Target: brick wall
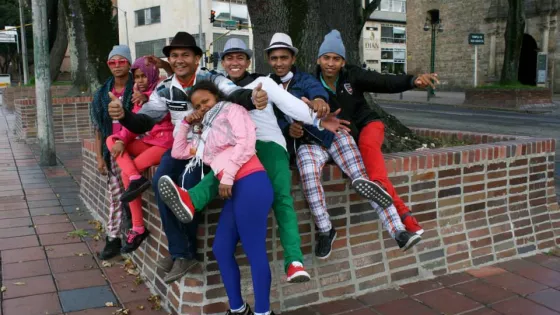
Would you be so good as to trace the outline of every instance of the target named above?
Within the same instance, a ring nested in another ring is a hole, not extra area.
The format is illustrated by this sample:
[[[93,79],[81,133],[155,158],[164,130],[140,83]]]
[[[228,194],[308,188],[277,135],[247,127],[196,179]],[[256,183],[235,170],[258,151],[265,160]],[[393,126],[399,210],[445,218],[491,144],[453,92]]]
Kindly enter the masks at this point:
[[[465,100],[464,105],[488,108],[495,108],[515,110],[524,110],[532,108],[546,108],[544,107],[554,108],[555,106],[552,100],[552,95],[550,89],[514,89],[467,89],[465,92]]]
[[[92,129],[89,112],[89,104],[91,101],[91,97],[59,97],[52,99],[53,121],[54,125],[55,141],[59,143],[66,142],[74,142],[93,137]],[[16,126],[16,133],[19,138],[31,142],[36,141],[37,135],[37,111],[35,99],[15,99]]]
[[[11,110],[15,110],[15,99],[35,99],[35,87],[8,87],[3,90],[3,104],[7,109]],[[51,86],[51,93],[52,97],[58,97],[64,95],[70,90],[71,86]]]
[[[422,129],[416,129],[418,133],[431,136],[469,138],[478,141],[478,145],[386,155],[386,164],[393,182],[404,201],[408,203],[426,230],[421,243],[406,253],[402,253],[387,233],[382,230],[375,213],[366,202],[353,192],[337,167],[325,166],[323,179],[331,216],[339,235],[330,258],[324,262],[314,259],[312,250],[315,242],[315,228],[300,189],[297,175],[293,175],[293,189],[306,265],[312,276],[312,281],[305,284],[287,284],[282,266],[282,250],[279,241],[274,218],[270,216],[267,244],[273,275],[271,299],[274,311],[294,309],[306,305],[358,295],[392,285],[459,271],[549,249],[559,242],[560,213],[553,185],[555,140]],[[176,314],[221,314],[228,308],[226,296],[211,248],[219,212],[217,203],[204,212],[199,232],[199,256],[203,264],[179,282],[166,286],[162,281],[163,274],[154,265],[155,260],[168,254],[166,244],[152,190],[144,194],[144,216],[152,235],[134,254],[133,259],[138,264],[147,283],[168,302],[168,307]],[[81,198],[96,215],[105,221],[108,212],[104,180],[96,172],[92,141],[84,140]],[[242,268],[244,297],[252,302],[252,289],[247,259],[239,253],[239,261]]]

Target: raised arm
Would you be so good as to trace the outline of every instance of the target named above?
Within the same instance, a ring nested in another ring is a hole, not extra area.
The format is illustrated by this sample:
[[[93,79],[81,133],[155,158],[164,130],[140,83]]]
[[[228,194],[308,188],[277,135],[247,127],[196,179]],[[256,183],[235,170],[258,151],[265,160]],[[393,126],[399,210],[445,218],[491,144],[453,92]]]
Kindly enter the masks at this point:
[[[380,93],[398,93],[410,90],[415,88],[414,81],[414,76],[410,75],[383,75],[376,71],[367,70],[357,67],[348,67],[349,77],[354,85],[363,92]]]
[[[149,131],[160,121],[167,115],[168,111],[167,106],[162,96],[160,96],[157,92],[153,92],[150,96],[148,102],[143,105],[141,110],[136,114],[129,111],[125,110],[123,118],[118,121],[126,128],[132,132],[138,134],[142,134]]]

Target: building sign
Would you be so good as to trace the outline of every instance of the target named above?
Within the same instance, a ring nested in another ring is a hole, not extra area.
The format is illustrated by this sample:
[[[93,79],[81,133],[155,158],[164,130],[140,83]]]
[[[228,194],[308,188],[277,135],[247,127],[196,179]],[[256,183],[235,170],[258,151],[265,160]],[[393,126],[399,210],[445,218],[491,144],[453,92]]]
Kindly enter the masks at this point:
[[[547,69],[548,57],[546,53],[544,53],[540,52],[539,54],[538,52],[537,63],[537,84],[543,85],[546,84],[547,78]]]
[[[485,39],[484,34],[480,33],[471,33],[468,38],[469,44],[470,45],[484,45],[485,43]]]
[[[365,49],[370,50],[379,50],[380,48],[380,44],[379,40],[375,38],[375,34],[376,33],[372,32],[370,33],[370,37],[364,40]]]

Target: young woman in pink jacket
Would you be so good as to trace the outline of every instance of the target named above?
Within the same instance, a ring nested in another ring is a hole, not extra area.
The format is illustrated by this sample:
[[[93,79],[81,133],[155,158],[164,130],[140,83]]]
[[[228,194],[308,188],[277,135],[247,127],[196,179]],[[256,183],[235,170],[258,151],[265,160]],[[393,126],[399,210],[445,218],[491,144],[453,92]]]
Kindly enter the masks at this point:
[[[213,246],[213,252],[217,260],[231,309],[227,314],[254,314],[271,315],[269,301],[271,281],[271,274],[266,249],[267,219],[273,200],[273,192],[272,185],[261,163],[256,155],[256,128],[247,110],[236,104],[223,101],[224,96],[211,81],[201,81],[191,88],[190,98],[194,111],[184,119],[176,136],[171,155],[177,159],[190,159],[187,169],[201,163],[209,165],[216,176],[220,180],[219,193],[226,201],[220,216]],[[158,184],[161,198],[182,222],[191,221],[194,215],[194,208],[188,193],[176,185],[170,177],[162,176]],[[253,281],[255,304],[255,314],[243,300],[241,295],[240,272],[235,257],[236,246],[240,240],[249,261]]]
[[[126,189],[121,198],[121,202],[128,202],[131,212],[133,228],[127,232],[126,244],[121,249],[121,253],[129,253],[137,249],[145,238],[149,235],[149,231],[144,227],[141,195],[150,185],[150,181],[140,174],[151,166],[159,165],[162,155],[173,146],[173,127],[169,113],[161,122],[154,126],[150,132],[140,136],[124,128],[107,138],[107,145],[121,171],[121,176]],[[152,63],[147,63],[145,57],[141,57],[134,62],[131,68],[135,83],[134,87],[135,93],[139,92],[145,94],[148,98],[159,82],[159,71]],[[142,108],[143,103],[135,103],[132,111],[136,113]]]

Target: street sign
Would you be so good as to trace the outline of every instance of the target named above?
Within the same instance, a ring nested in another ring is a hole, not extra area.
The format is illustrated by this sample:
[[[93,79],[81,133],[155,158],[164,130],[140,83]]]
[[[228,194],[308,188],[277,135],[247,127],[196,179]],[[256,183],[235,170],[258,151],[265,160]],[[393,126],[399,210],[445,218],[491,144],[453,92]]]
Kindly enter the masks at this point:
[[[0,43],[16,43],[16,41],[17,31],[13,30],[0,30]]]
[[[548,57],[547,53],[539,52],[537,58],[537,85],[546,85],[547,77]]]
[[[226,21],[225,22],[225,26],[227,30],[236,30],[237,28],[237,23],[239,23],[235,20],[228,20]]]
[[[484,45],[485,43],[485,39],[484,34],[480,33],[471,33],[468,38],[469,44],[470,45]]]

